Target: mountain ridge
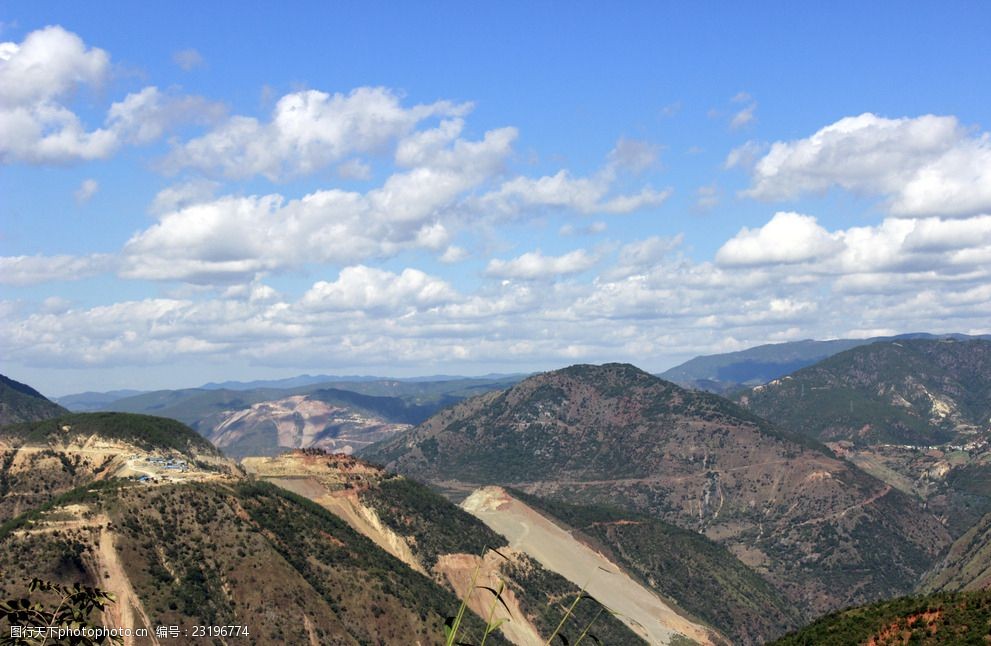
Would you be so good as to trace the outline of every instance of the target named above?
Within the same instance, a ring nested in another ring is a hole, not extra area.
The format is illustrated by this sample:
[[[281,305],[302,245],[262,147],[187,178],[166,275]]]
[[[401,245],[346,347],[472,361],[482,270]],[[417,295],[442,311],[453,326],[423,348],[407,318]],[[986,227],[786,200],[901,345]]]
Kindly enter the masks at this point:
[[[451,490],[488,484],[509,485],[535,495],[582,504],[600,502],[643,513],[704,534],[727,547],[738,558],[772,581],[810,617],[824,610],[907,591],[951,539],[944,528],[911,498],[841,459],[814,440],[780,428],[715,395],[686,390],[624,363],[598,366],[577,365],[531,377],[505,391],[483,395],[442,411],[410,432],[374,446],[361,455],[405,474]],[[879,552],[877,536],[883,536],[884,550]]]

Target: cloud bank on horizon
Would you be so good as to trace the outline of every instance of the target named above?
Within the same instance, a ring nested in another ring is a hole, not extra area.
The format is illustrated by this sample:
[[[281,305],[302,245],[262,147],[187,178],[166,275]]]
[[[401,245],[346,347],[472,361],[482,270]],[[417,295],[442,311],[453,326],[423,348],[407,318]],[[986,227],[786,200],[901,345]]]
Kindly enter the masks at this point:
[[[168,366],[255,366],[259,372],[309,369],[402,374],[535,369],[582,361],[630,360],[657,369],[672,358],[774,341],[916,331],[989,333],[991,316],[991,134],[949,115],[884,116],[870,112],[844,116],[793,137],[763,140],[749,129],[765,123],[751,94],[728,92],[718,129],[737,143],[713,152],[720,161],[696,176],[672,174],[695,150],[676,155],[663,140],[618,134],[596,164],[569,164],[533,147],[526,131],[513,123],[478,127],[475,97],[412,101],[400,89],[378,85],[290,89],[252,113],[232,108],[229,97],[190,93],[167,81],[118,91],[116,54],[61,26],[47,26],[0,44],[0,171],[41,178],[46,172],[81,173],[65,196],[77,209],[101,209],[104,220],[120,220],[96,245],[87,234],[53,252],[25,232],[38,227],[86,227],[48,209],[19,213],[1,225],[0,355],[33,374],[79,368],[155,370],[176,381]],[[191,75],[213,64],[199,50],[176,44],[172,64]],[[854,203],[865,214],[857,221],[835,217],[831,211]],[[716,233],[706,231],[712,213],[728,214]],[[711,252],[695,248],[708,235]],[[128,186],[134,173],[149,178]],[[663,109],[665,120],[683,112]]]

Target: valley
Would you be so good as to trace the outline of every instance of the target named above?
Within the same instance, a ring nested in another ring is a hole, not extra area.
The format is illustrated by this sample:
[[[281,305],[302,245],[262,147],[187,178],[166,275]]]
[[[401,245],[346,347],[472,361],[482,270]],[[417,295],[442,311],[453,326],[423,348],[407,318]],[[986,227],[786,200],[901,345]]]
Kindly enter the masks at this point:
[[[485,643],[536,644],[555,632],[570,641],[584,633],[606,643],[757,645],[771,641],[830,611],[913,593],[940,594],[985,590],[991,581],[987,531],[991,510],[991,428],[987,427],[987,341],[903,340],[860,345],[735,396],[739,403],[677,386],[625,364],[579,365],[501,384],[362,382],[365,394],[306,383],[303,392],[204,390],[134,395],[141,402],[161,401],[197,425],[197,432],[173,419],[121,412],[72,413],[31,401],[16,408],[28,417],[0,427],[0,543],[7,549],[0,571],[11,572],[25,561],[51,579],[102,583],[120,600],[102,619],[110,624],[140,626],[239,619],[288,597],[302,603],[301,623],[280,615],[261,642],[351,643],[415,633],[423,643],[435,643],[444,621],[466,600],[465,636],[501,623]],[[252,588],[259,576],[275,582],[271,599],[261,599]],[[6,578],[0,591],[9,596],[26,583]]]

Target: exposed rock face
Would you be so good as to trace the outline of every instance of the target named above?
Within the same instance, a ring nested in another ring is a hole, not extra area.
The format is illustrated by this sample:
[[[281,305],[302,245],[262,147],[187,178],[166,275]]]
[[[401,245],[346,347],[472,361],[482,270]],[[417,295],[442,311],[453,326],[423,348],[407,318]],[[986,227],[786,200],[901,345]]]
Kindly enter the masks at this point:
[[[355,408],[328,402],[302,395],[296,395],[277,400],[261,402],[244,409],[227,411],[216,416],[206,424],[200,423],[201,431],[217,446],[234,455],[251,454],[255,448],[259,454],[269,454],[293,448],[321,448],[349,454],[374,442],[411,428],[410,424],[391,422],[381,416]]]

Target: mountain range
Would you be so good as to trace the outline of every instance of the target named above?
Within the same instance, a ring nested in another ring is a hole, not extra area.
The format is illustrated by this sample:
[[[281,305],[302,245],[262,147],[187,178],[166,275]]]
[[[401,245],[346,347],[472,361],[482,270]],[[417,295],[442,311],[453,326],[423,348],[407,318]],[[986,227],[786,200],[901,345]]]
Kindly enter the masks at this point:
[[[951,538],[947,531],[918,501],[833,455],[825,446],[792,430],[780,428],[715,395],[687,390],[624,363],[599,366],[580,365],[531,377],[505,391],[485,395],[449,408],[412,430],[364,451],[363,456],[404,474],[452,489],[470,489],[480,484],[507,484],[529,493],[569,502],[605,504],[651,516],[707,535],[771,581],[807,618],[836,608],[909,591]]]
[[[104,586],[119,600],[101,619],[109,625],[147,626],[267,621],[249,625],[254,643],[443,643],[444,626],[467,599],[463,640],[477,645],[489,625],[505,620],[485,643],[541,644],[557,630],[563,640],[653,644],[882,643],[896,628],[929,644],[968,640],[991,583],[991,426],[991,342],[956,335],[934,338],[912,336],[853,345],[766,383],[734,387],[733,401],[658,378],[628,364],[578,365],[524,378],[322,381],[288,387],[205,388],[124,395],[107,404],[130,412],[70,413],[22,383],[0,380],[0,529],[0,598],[26,594],[28,570],[50,580]]]
[[[734,352],[700,356],[662,372],[658,376],[684,386],[724,394],[730,394],[745,388],[763,384],[820,361],[840,352],[856,347],[879,342],[918,339],[951,339],[956,340],[991,339],[991,335],[984,335],[910,333],[901,335],[873,337],[860,339],[839,339],[820,341],[811,339],[762,345]]]

